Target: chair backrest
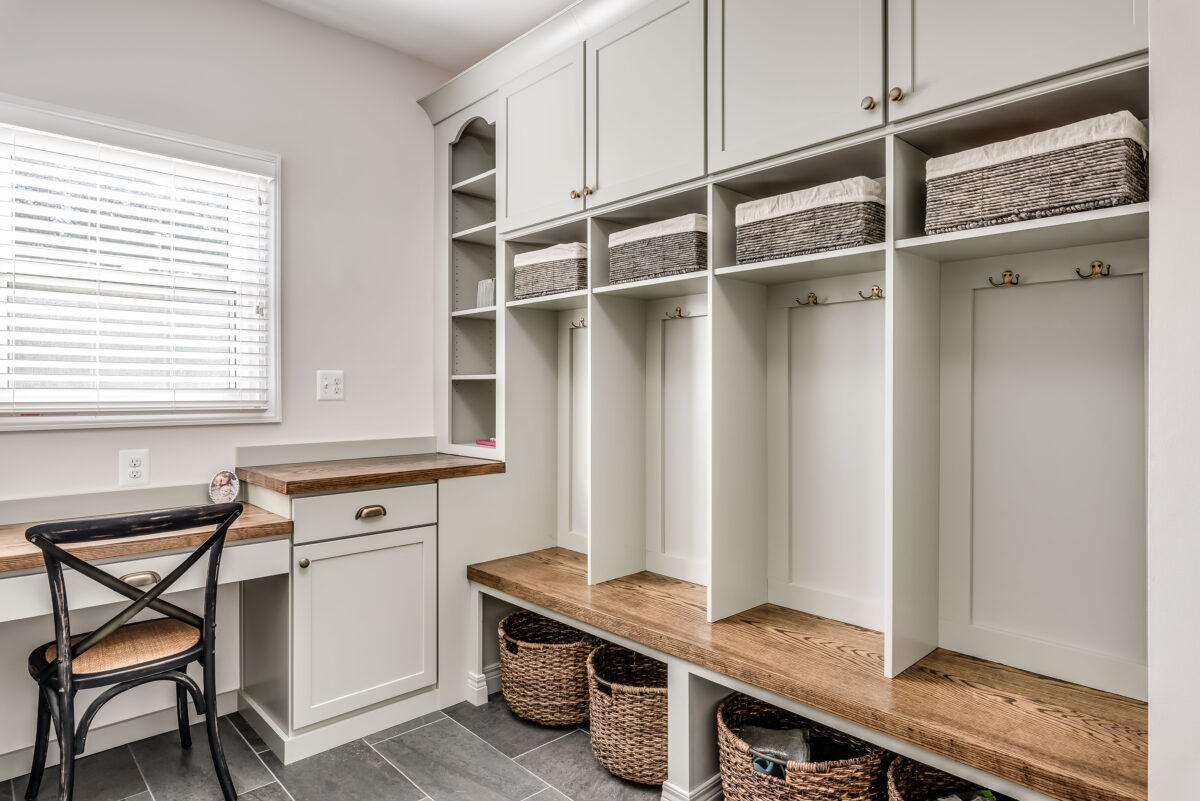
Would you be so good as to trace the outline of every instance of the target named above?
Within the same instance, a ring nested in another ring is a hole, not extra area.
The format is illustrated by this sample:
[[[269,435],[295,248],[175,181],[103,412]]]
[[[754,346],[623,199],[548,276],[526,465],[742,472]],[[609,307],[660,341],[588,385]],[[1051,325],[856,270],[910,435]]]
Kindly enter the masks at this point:
[[[58,659],[46,669],[58,668],[61,676],[68,679],[72,661],[110,635],[143,610],[148,608],[198,628],[205,646],[210,648],[215,624],[216,593],[220,558],[228,529],[243,511],[242,503],[225,503],[90,519],[68,520],[37,525],[26,530],[26,539],[42,550],[51,590]],[[65,550],[63,546],[149,536],[215,525],[215,530],[169,574],[147,589],[129,584]],[[71,644],[69,609],[63,570],[65,565],[131,600],[131,604],[79,642]],[[159,598],[205,554],[209,554],[204,610],[202,617]]]

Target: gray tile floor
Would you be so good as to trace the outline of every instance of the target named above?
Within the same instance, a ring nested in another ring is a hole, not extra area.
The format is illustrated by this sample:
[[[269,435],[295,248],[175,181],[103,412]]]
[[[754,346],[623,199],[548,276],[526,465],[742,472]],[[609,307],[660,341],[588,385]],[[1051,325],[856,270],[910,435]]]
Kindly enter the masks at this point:
[[[515,717],[497,693],[482,707],[460,704],[287,766],[282,765],[237,714],[221,719],[222,741],[240,801],[637,801],[660,798],[660,789],[629,783],[611,776],[593,758],[586,729],[541,727]],[[76,801],[221,801],[202,725],[193,727],[193,749],[181,750],[177,733],[166,733],[119,748],[83,757],[77,762]],[[0,801],[19,801],[24,797],[25,777],[0,783]],[[54,801],[57,789],[57,771],[52,769],[45,778],[37,801]]]

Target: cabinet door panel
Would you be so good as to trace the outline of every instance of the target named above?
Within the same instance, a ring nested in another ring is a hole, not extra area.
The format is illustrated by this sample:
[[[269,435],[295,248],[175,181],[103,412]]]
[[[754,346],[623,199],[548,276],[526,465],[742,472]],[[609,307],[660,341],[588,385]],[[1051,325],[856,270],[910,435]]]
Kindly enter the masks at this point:
[[[904,118],[1139,52],[1148,48],[1147,0],[1011,0],[1001,3],[990,0],[889,0],[889,85],[903,89],[906,95],[901,101],[890,103],[889,114],[892,119]]]
[[[571,198],[571,192],[582,190],[584,169],[583,47],[577,45],[500,89],[501,106],[497,128],[498,180],[501,213],[500,230],[510,230],[583,210],[583,197]]]
[[[711,0],[709,22],[709,170],[714,172],[883,124],[883,0]],[[862,109],[862,99],[869,96],[877,102],[873,109]]]
[[[704,5],[702,0],[665,0],[647,8],[587,41],[587,184],[594,193],[588,200],[589,206],[597,206],[701,176],[704,172]]]
[[[374,704],[436,683],[436,526],[422,528],[353,537],[297,547],[293,553],[294,670],[293,726],[298,728]],[[308,559],[308,567],[300,567],[301,559]]]

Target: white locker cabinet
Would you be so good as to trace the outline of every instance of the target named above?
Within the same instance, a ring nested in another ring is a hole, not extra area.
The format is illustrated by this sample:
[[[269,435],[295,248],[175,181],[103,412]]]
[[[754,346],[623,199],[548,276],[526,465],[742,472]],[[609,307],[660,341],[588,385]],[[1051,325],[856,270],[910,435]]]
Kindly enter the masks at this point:
[[[889,101],[889,117],[895,121],[1143,51],[1148,47],[1147,0],[1011,0],[1001,3],[990,0],[888,0],[888,52],[889,98],[902,97]]]
[[[704,132],[704,0],[662,0],[643,9],[586,42],[587,90],[586,202],[590,208],[699,177],[705,173]]]
[[[434,685],[436,679],[436,526],[431,526],[338,539],[295,547],[293,554],[293,728],[300,728]]]
[[[711,0],[709,7],[708,70],[708,110],[709,172],[714,172],[878,126],[884,123],[883,0]]]
[[[565,52],[500,88],[500,108],[497,130],[498,185],[501,198],[501,231],[507,231],[584,210],[584,58],[582,46],[576,45]]]

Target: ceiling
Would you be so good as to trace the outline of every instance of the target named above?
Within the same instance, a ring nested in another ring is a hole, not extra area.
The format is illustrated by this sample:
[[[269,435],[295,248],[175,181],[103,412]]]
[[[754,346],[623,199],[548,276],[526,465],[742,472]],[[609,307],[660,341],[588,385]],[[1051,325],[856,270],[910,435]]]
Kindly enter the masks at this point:
[[[268,3],[324,24],[388,46],[454,73],[458,73],[573,3],[577,0],[266,0]]]

